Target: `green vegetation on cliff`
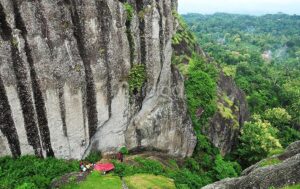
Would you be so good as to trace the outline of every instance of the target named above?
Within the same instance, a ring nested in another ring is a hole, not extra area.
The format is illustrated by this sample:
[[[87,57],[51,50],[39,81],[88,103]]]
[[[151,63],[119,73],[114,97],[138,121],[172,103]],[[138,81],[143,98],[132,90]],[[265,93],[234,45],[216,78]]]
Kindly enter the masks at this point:
[[[174,51],[172,64],[180,70],[185,77],[185,89],[187,100],[189,115],[191,116],[194,128],[197,134],[198,141],[193,156],[185,160],[186,173],[190,176],[181,183],[189,188],[200,188],[212,182],[225,178],[238,176],[240,169],[238,163],[225,160],[221,155],[218,149],[211,144],[206,136],[202,132],[203,127],[208,124],[210,118],[214,115],[218,108],[217,99],[217,81],[219,72],[217,66],[214,62],[210,62],[201,54],[202,52],[198,45],[194,36],[189,30],[183,20],[177,15],[179,27],[173,38],[173,44]]]
[[[189,64],[188,72],[186,76],[187,78],[185,84],[185,88],[187,97],[187,101],[190,115],[192,116],[192,120],[198,123],[194,123],[194,125],[199,132],[200,126],[206,124],[209,118],[213,116],[216,110],[216,106],[217,106],[216,102],[217,94],[216,87],[217,89],[216,80],[217,74],[216,70],[213,65],[205,65],[207,64],[199,55],[195,55],[190,59]],[[204,111],[201,117],[196,113],[200,111]]]
[[[260,164],[259,166],[262,167],[271,166],[272,165],[276,165],[282,162],[282,161],[277,158],[268,158],[270,159],[263,160]]]
[[[146,79],[146,75],[145,66],[143,65],[134,65],[132,69],[130,71],[128,78],[129,90],[131,94],[134,93],[139,93]]]
[[[292,142],[300,139],[300,134],[299,130],[300,122],[300,92],[300,42],[299,38],[300,34],[300,16],[292,16],[281,14],[260,16],[236,15],[219,13],[212,15],[188,14],[184,18],[192,31],[194,32],[202,48],[222,69],[225,75],[233,77],[240,88],[246,93],[249,106],[253,117],[245,126],[242,132],[238,149],[235,153],[234,159],[239,159],[243,166],[247,166],[264,158],[273,151],[281,146],[285,147]],[[219,106],[223,111],[225,116],[230,112]],[[255,115],[259,115],[260,120],[258,123]]]
[[[295,107],[299,102],[299,90],[300,66],[299,62],[300,50],[300,42],[299,38],[300,32],[300,16],[279,15],[268,15],[260,17],[240,15],[218,14],[205,16],[196,14],[184,15],[184,17],[191,29],[198,38],[202,48],[222,66],[226,74],[234,76],[236,81],[239,85],[247,94],[250,107],[253,113],[261,113],[270,108],[282,107],[292,116],[291,125],[299,125],[300,109]]]

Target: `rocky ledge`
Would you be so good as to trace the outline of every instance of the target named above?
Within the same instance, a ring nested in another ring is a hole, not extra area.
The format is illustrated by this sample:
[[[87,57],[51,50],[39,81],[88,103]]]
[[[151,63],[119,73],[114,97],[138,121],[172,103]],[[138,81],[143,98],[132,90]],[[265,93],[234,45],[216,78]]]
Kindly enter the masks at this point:
[[[291,144],[285,151],[285,152],[279,155],[275,155],[269,158],[263,160],[248,168],[243,171],[242,176],[237,178],[225,179],[210,185],[203,187],[203,189],[268,189],[272,187],[279,188],[296,184],[300,182],[300,141]],[[267,163],[271,161],[273,163]]]

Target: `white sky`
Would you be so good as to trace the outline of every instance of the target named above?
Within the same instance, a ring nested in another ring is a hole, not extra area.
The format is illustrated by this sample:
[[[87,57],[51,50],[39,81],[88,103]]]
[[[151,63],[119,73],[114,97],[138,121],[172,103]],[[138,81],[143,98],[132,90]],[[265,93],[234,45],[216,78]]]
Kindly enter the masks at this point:
[[[237,13],[246,14],[257,14],[276,13],[281,12],[291,14],[296,14],[300,15],[300,0],[179,0],[179,11],[181,14],[188,13],[194,13],[211,14],[217,12]]]

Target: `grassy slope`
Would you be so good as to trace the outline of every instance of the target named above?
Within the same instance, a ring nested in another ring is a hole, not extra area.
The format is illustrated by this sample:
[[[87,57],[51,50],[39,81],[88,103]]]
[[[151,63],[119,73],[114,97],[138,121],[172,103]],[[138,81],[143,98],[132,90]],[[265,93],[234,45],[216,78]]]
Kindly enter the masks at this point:
[[[72,183],[61,188],[63,189],[122,189],[122,182],[120,178],[121,177],[110,175],[102,175],[98,172],[95,171],[89,175],[85,181],[78,183]],[[124,179],[129,189],[176,189],[175,185],[172,179],[167,178],[162,176],[157,176],[149,174],[137,174],[132,176],[126,177]]]
[[[281,189],[300,189],[300,184],[296,184],[298,185],[288,186]]]
[[[173,180],[167,178],[162,176],[158,176],[145,174],[138,174],[136,175],[125,177],[126,186],[127,185],[129,189],[150,189],[148,188],[155,189],[176,189],[175,185],[173,181]]]
[[[80,184],[73,183],[69,185],[63,187],[62,189],[121,189],[122,187],[122,183],[119,177],[110,175],[100,175],[100,173],[95,171],[89,175],[85,181],[78,183]]]

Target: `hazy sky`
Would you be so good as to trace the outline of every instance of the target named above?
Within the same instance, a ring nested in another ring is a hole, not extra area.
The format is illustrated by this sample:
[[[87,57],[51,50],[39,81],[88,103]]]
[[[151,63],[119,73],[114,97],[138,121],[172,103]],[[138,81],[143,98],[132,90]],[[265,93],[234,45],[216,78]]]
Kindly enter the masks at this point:
[[[300,0],[179,0],[179,11],[181,14],[186,13],[196,13],[209,14],[217,12],[239,13],[250,14],[258,14],[275,13],[282,12],[290,14],[296,14],[300,15]]]

